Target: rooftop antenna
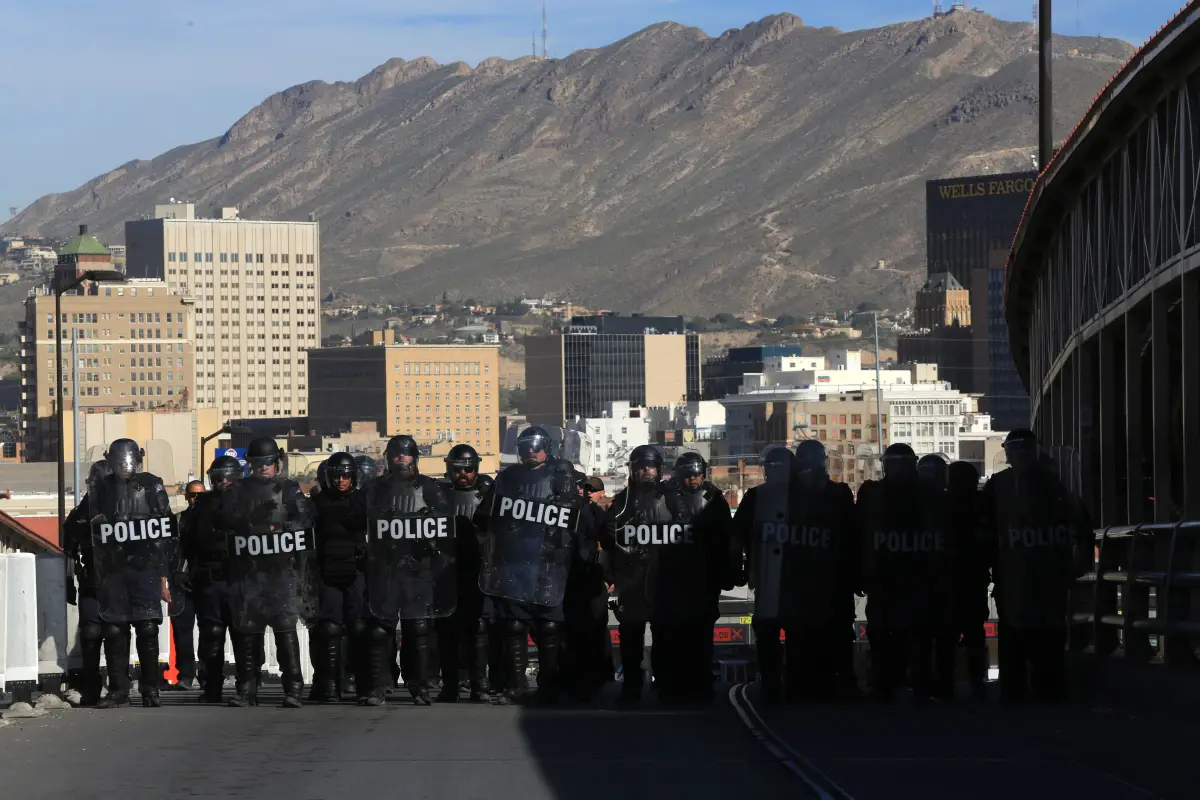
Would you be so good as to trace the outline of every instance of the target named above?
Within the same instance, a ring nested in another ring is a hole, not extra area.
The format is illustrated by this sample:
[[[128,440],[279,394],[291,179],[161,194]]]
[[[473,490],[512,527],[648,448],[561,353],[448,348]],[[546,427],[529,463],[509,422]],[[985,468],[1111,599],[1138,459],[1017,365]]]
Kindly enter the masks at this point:
[[[943,13],[943,8],[941,4],[940,0],[933,0],[933,17],[935,18],[940,17]]]
[[[16,216],[18,212],[18,207],[10,206],[8,210],[9,212],[9,217],[12,218]]]
[[[548,58],[548,29],[546,4],[545,0],[543,0],[542,17],[542,58]]]
[[[538,57],[537,56],[536,31],[531,31],[531,51],[534,58]]]

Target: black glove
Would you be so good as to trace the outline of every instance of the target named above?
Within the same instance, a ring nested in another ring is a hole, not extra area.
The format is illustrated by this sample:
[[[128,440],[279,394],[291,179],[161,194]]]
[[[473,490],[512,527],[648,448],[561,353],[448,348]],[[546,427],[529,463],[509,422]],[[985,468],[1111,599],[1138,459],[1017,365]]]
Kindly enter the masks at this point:
[[[73,579],[68,579],[66,583],[66,600],[69,605],[77,605],[77,591],[75,583]]]
[[[183,592],[192,592],[193,586],[192,577],[190,573],[182,571],[177,571],[174,575],[174,582],[176,587]]]

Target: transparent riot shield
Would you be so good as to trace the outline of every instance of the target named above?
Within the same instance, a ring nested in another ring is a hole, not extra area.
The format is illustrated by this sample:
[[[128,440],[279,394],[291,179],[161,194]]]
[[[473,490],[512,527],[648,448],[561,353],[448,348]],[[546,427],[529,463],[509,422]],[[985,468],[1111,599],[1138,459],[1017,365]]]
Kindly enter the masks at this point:
[[[163,481],[165,485],[177,485],[182,477],[187,475],[186,466],[177,474],[173,451],[170,445],[166,440],[158,439],[149,439],[142,445],[145,452],[143,467],[144,471],[158,475]]]
[[[1009,469],[1009,466],[1006,453],[1002,451],[996,454],[993,459],[991,469],[991,475],[997,474],[1005,470]]]
[[[119,480],[110,476],[89,489],[88,506],[90,514],[91,548],[85,557],[96,586],[96,597],[101,618],[107,622],[121,623],[175,616],[183,610],[183,591],[174,583],[179,557],[179,532],[177,520],[170,511],[162,485],[138,480]]]
[[[841,453],[834,452],[827,452],[827,471],[830,480],[840,483],[853,484],[856,480],[854,459],[844,459]]]
[[[514,601],[549,607],[559,606],[563,599],[569,567],[571,545],[579,520],[579,505],[555,498],[538,499],[519,495],[519,486],[507,487],[503,472],[498,478],[490,512],[488,533],[483,548],[479,587],[485,594]]]
[[[317,584],[316,551],[311,509],[307,498],[298,493],[288,499],[276,489],[278,482],[258,482],[249,477],[226,490],[221,500],[221,524],[229,529],[226,567],[231,614],[234,627],[240,631],[255,632],[269,626],[276,630],[289,630],[314,618],[317,610]]]
[[[795,478],[764,472],[764,481],[753,489],[754,517],[748,576],[750,588],[755,592],[755,617],[774,618],[779,616],[779,602],[783,584],[786,579],[784,549],[790,538],[790,521],[789,506],[790,496],[795,488]]]
[[[411,513],[391,512],[373,514],[369,520],[367,569],[368,603],[371,615],[382,620],[443,618],[453,615],[458,605],[455,515],[425,510]]]
[[[1042,448],[1045,464],[1058,478],[1062,485],[1077,496],[1081,494],[1081,465],[1079,454],[1074,447],[1067,445]]]
[[[301,484],[308,484],[315,483],[317,479],[317,470],[324,458],[320,456],[313,456],[297,453],[288,452],[283,454],[281,467],[279,474]]]

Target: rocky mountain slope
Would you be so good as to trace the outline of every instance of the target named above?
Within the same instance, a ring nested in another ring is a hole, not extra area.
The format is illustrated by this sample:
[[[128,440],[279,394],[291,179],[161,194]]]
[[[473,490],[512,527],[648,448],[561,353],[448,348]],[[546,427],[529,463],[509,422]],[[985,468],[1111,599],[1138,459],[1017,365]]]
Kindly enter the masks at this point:
[[[124,223],[171,197],[191,199],[203,213],[235,204],[246,218],[318,218],[322,226],[324,282],[359,296],[424,301],[442,293],[497,298],[552,292],[580,302],[648,312],[789,311],[842,307],[868,299],[903,305],[924,272],[924,180],[938,177],[1029,168],[1036,145],[1036,58],[1033,27],[972,12],[854,32],[809,28],[798,17],[779,14],[711,39],[698,29],[662,22],[602,49],[580,51],[558,61],[488,59],[476,66],[393,59],[353,83],[306,83],[274,95],[236,122],[223,136],[119,167],[73,191],[41,198],[6,227],[20,232],[66,235],[80,222],[119,243]],[[1058,136],[1063,137],[1133,48],[1114,39],[1057,38],[1055,86]]]

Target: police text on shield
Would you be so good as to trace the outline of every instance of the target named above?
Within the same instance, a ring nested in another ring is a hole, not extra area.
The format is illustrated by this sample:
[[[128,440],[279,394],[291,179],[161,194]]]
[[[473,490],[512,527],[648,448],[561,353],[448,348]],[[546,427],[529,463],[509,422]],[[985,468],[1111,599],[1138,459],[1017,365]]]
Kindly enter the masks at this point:
[[[303,552],[309,549],[312,540],[311,531],[307,530],[284,531],[247,535],[235,535],[234,540],[234,554],[238,556],[248,555],[253,556],[284,555]]]
[[[641,545],[694,544],[692,524],[668,523],[670,524],[630,524],[623,527],[623,542],[626,546]]]
[[[381,540],[389,537],[394,540],[449,538],[449,519],[445,517],[424,516],[392,519],[380,519],[376,521],[376,538]]]
[[[502,497],[500,501],[499,517],[566,529],[571,527],[573,508],[531,499]]]
[[[99,529],[101,544],[122,543],[170,538],[175,535],[174,527],[175,523],[173,519],[168,517],[101,523]]]

